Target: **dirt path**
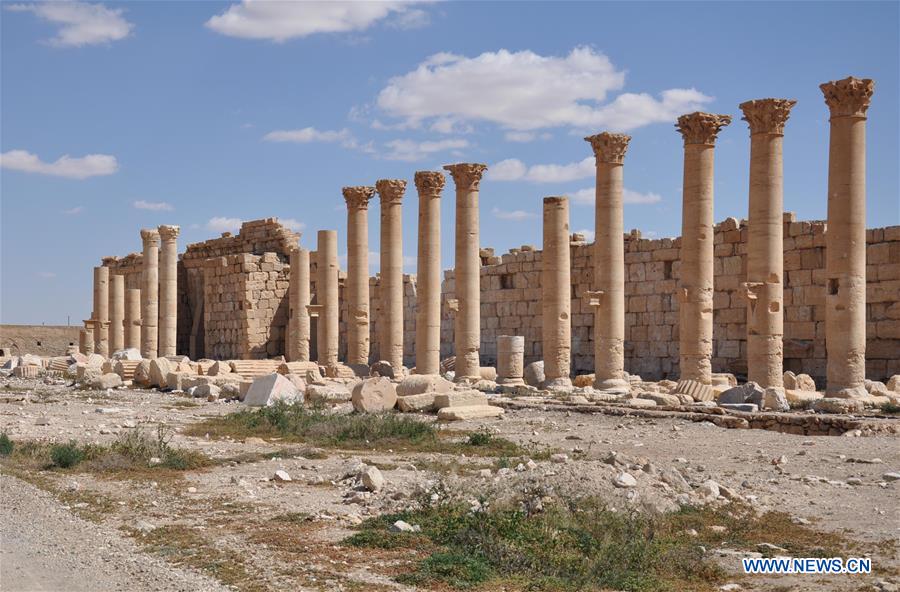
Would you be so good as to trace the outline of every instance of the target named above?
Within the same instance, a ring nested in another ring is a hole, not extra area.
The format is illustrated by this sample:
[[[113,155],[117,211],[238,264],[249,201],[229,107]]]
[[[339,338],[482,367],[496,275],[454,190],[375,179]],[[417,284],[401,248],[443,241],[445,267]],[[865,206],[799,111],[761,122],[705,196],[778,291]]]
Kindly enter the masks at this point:
[[[113,591],[146,592],[204,591],[215,592],[228,590],[216,582],[197,573],[176,568],[141,552],[132,541],[109,527],[93,524],[74,515],[49,494],[11,476],[0,476],[3,502],[0,506],[0,589],[7,592],[109,592]]]

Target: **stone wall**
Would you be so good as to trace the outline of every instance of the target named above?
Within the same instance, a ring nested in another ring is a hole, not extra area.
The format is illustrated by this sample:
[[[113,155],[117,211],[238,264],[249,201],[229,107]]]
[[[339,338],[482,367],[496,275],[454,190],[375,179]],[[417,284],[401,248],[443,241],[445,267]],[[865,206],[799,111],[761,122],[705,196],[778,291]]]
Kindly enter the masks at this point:
[[[82,325],[74,326],[20,325],[8,324],[2,324],[0,328],[0,347],[10,350],[13,355],[34,354],[44,356],[61,356],[66,354],[68,348],[73,345],[77,347],[79,343],[79,331]]]

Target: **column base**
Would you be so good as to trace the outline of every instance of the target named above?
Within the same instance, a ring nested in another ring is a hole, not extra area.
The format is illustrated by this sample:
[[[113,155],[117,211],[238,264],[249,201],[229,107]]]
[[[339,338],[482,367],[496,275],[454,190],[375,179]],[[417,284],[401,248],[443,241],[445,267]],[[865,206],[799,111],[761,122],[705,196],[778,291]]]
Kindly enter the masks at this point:
[[[596,390],[612,394],[629,394],[631,391],[631,386],[629,382],[623,379],[598,379],[594,381],[593,388]]]
[[[827,386],[825,393],[825,397],[848,399],[864,399],[869,398],[870,395],[864,386],[848,387],[833,387]]]
[[[557,377],[559,378],[546,379],[541,386],[542,390],[571,390],[573,386],[571,379],[567,377]]]
[[[499,385],[507,385],[516,386],[525,384],[524,380],[520,377],[516,378],[500,378],[499,376],[495,382]]]

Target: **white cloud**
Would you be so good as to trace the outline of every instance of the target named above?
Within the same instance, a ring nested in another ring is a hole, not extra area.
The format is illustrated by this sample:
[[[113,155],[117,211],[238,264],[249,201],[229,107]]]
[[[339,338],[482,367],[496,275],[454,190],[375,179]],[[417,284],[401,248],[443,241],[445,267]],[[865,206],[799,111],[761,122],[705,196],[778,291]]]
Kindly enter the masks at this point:
[[[102,44],[126,38],[130,33],[134,26],[122,17],[123,9],[111,9],[101,4],[93,4],[75,1],[61,2],[55,1],[7,5],[6,10],[21,12],[30,12],[42,19],[60,25],[56,36],[47,41],[51,45],[62,47],[78,47],[86,45]]]
[[[76,206],[70,209],[64,210],[61,212],[66,215],[77,215],[81,213],[84,209],[84,207],[82,206]]]
[[[509,181],[518,180],[524,177],[527,172],[527,167],[522,161],[513,158],[504,160],[491,165],[488,169],[486,174],[489,179],[499,181]]]
[[[237,4],[232,4],[224,13],[211,17],[206,23],[207,28],[228,36],[250,39],[266,39],[279,42],[320,33],[335,33],[364,31],[378,21],[391,17],[390,24],[398,28],[413,28],[427,24],[429,15],[420,9],[411,8],[413,2],[401,1],[373,1],[365,2],[343,1],[324,1],[288,2],[269,0],[244,0]]]
[[[661,202],[662,198],[659,194],[652,192],[643,193],[625,188],[623,188],[623,204],[640,205],[653,204]],[[580,205],[589,205],[593,206],[595,203],[595,188],[591,187],[572,192],[570,196],[573,202]]]
[[[518,131],[505,132],[504,137],[507,141],[514,142],[524,143],[533,141],[538,137],[534,132]]]
[[[278,220],[281,225],[285,227],[294,232],[298,233],[305,229],[307,225],[305,223],[292,218],[279,218]]]
[[[492,208],[492,214],[497,218],[503,220],[517,221],[518,222],[537,217],[536,213],[529,212],[522,210],[505,211],[498,208]]]
[[[541,164],[531,166],[525,176],[526,180],[538,183],[553,183],[566,182],[590,177],[596,174],[595,158],[591,156],[578,162],[561,165],[555,164]]]
[[[139,200],[132,203],[134,208],[138,209],[154,211],[170,211],[174,210],[174,206],[166,202],[150,202],[143,200]]]
[[[403,139],[398,139],[384,143],[391,150],[384,157],[390,160],[413,161],[417,161],[435,153],[464,148],[468,147],[468,141],[463,139],[450,139],[435,141],[428,141],[418,142],[413,140]]]
[[[95,176],[111,175],[118,170],[118,164],[114,155],[92,154],[76,158],[65,155],[52,163],[44,162],[36,155],[24,150],[12,150],[0,154],[0,167],[25,172],[79,179],[83,179]]]
[[[213,217],[206,224],[207,229],[217,232],[235,232],[239,231],[242,223],[242,220],[238,218],[218,217]]]
[[[585,240],[589,243],[594,241],[595,236],[595,232],[593,230],[585,229],[575,230],[572,234],[581,234],[585,236]]]
[[[648,94],[625,93],[606,104],[608,94],[624,88],[625,72],[617,69],[605,55],[588,47],[577,47],[564,57],[539,55],[529,50],[513,52],[503,49],[496,52],[487,52],[473,58],[447,53],[439,53],[428,58],[413,71],[391,79],[378,95],[377,104],[383,111],[411,126],[417,126],[426,120],[462,122],[484,121],[494,123],[515,133],[562,126],[589,129],[603,128],[622,131],[661,121],[673,121],[677,115],[697,109],[712,99],[693,89],[673,89],[662,91],[660,100]],[[513,141],[522,141],[530,137],[513,135]],[[440,123],[436,129],[448,126]]]
[[[267,141],[280,142],[308,143],[315,142],[344,142],[352,138],[349,130],[345,128],[340,130],[318,130],[312,127],[292,130],[276,130],[268,133],[262,138]]]

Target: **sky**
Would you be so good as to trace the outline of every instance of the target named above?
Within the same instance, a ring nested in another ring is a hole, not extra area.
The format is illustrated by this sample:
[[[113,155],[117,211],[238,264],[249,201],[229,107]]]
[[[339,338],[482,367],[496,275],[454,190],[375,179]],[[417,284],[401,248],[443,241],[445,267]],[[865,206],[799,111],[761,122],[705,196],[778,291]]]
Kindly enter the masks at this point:
[[[358,2],[231,2],[0,2],[0,323],[77,324],[91,315],[92,268],[105,256],[141,251],[140,228],[180,224],[179,248],[237,229],[241,221],[275,216],[302,234],[301,245],[313,250],[318,229],[337,229],[340,255],[346,254],[346,210],[340,191],[344,185],[373,185],[380,177],[409,180],[403,211],[405,271],[415,273],[417,202],[412,174],[455,162],[481,162],[490,165],[480,187],[481,244],[500,253],[524,244],[540,245],[542,197],[570,195],[572,231],[593,231],[594,158],[583,136],[616,130],[632,135],[624,167],[625,229],[639,228],[646,238],[680,235],[683,143],[673,124],[680,114],[700,110],[733,115],[733,123],[719,134],[716,150],[715,219],[747,216],[749,133],[737,104],[750,99],[770,97],[797,99],[784,138],[785,207],[803,219],[825,219],[829,123],[819,84],[851,75],[876,80],[867,129],[867,220],[870,227],[900,224],[899,121],[900,4],[896,2]],[[453,267],[454,186],[449,178],[442,202],[442,266]],[[371,271],[378,271],[378,198],[370,206]]]

